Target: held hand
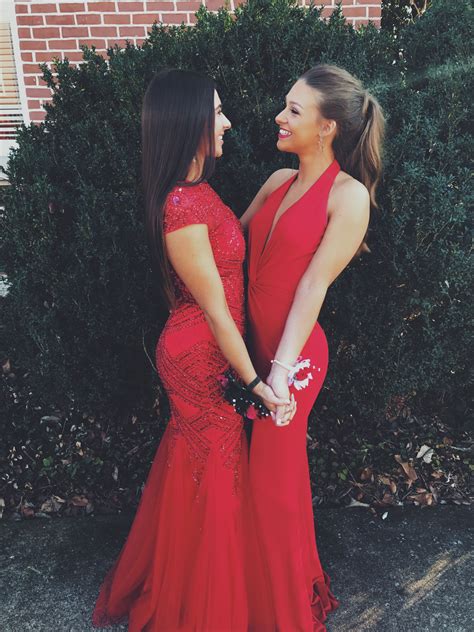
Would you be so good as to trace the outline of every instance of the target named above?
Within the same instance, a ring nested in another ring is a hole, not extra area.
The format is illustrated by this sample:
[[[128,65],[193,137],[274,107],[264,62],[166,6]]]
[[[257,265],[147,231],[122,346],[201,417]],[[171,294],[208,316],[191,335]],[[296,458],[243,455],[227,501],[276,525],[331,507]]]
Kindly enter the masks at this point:
[[[289,400],[285,400],[274,393],[273,388],[268,391],[274,394],[270,396],[275,400],[285,401],[288,403],[277,405],[267,399],[263,399],[263,402],[270,411],[270,415],[277,426],[283,426],[288,425],[296,412],[296,403],[293,393]],[[269,395],[265,396],[269,398]]]
[[[276,426],[280,427],[289,425],[291,421],[296,413],[297,408],[297,404],[293,394],[291,394],[290,401],[290,405],[282,406],[277,406],[275,413],[271,412],[272,419],[273,419]]]
[[[264,382],[260,382],[253,390],[254,393],[260,397],[267,408],[271,411],[276,411],[277,406],[284,407],[290,404],[289,392],[286,397],[281,397],[275,394],[273,390],[269,385]]]
[[[276,395],[284,398],[290,395],[288,385],[288,374],[286,370],[272,370],[266,381],[271,387]],[[277,406],[276,414],[271,414],[276,426],[280,427],[288,425],[296,413],[297,404],[293,394],[291,394],[289,405],[281,406]]]

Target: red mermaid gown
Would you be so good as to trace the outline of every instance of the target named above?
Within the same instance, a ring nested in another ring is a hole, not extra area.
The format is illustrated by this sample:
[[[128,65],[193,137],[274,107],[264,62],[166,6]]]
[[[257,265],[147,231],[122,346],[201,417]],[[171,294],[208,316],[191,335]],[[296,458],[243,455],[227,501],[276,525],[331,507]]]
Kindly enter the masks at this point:
[[[257,632],[324,632],[326,615],[339,605],[330,590],[330,581],[320,562],[316,544],[306,442],[308,416],[325,379],[328,362],[328,344],[323,330],[317,322],[301,353],[302,359],[310,359],[310,378],[307,386],[298,390],[291,387],[297,401],[297,413],[288,426],[277,428],[271,419],[255,420],[253,427],[250,448],[250,484],[256,515],[257,548],[252,553],[255,559],[260,556],[260,574],[255,571],[250,575],[250,630]],[[335,159],[312,187],[282,214],[266,244],[276,213],[286,193],[297,176],[293,176],[272,193],[250,223],[248,248],[249,252],[248,322],[252,360],[262,380],[267,377],[281,337],[297,286],[319,245],[327,224],[327,203],[329,192],[340,167]]]
[[[129,619],[129,632],[147,631],[220,632],[226,631],[248,632],[248,613],[244,563],[244,523],[247,513],[244,506],[248,492],[248,450],[242,419],[224,399],[217,376],[229,367],[219,348],[200,308],[176,274],[172,271],[177,302],[159,339],[156,350],[156,365],[170,400],[171,417],[151,467],[130,532],[117,560],[104,579],[93,615],[93,626],[104,627]],[[206,182],[190,187],[175,187],[168,196],[164,214],[164,231],[169,232],[189,224],[204,223],[208,225],[210,241],[230,311],[240,331],[244,332],[243,283],[242,265],[245,255],[245,244],[240,224],[234,215]]]

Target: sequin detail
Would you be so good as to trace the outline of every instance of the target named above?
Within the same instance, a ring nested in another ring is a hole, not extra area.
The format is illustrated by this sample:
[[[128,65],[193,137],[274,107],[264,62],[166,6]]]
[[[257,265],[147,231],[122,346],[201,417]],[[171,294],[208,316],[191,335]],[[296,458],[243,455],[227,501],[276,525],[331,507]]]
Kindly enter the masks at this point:
[[[172,270],[172,279],[176,297],[176,304],[159,339],[156,350],[156,360],[157,368],[169,398],[171,411],[170,424],[171,438],[168,445],[167,464],[172,468],[174,448],[179,437],[184,440],[192,466],[193,477],[197,485],[196,499],[199,497],[199,487],[211,452],[218,454],[223,465],[234,470],[234,493],[238,493],[243,434],[243,420],[223,398],[218,376],[229,367],[228,363],[222,354],[208,325],[203,312],[177,274]],[[242,265],[245,255],[245,243],[240,222],[206,182],[192,187],[175,187],[169,194],[164,211],[164,229],[165,233],[193,224],[204,223],[208,226],[209,238],[230,311],[240,332],[244,334],[244,293]]]

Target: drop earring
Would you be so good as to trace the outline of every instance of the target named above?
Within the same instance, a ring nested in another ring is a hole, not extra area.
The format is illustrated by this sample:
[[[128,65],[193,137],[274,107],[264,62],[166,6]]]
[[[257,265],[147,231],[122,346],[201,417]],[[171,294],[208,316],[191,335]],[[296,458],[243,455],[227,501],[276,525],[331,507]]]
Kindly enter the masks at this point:
[[[324,144],[322,135],[320,132],[319,138],[319,142],[320,152],[323,153],[324,153]]]

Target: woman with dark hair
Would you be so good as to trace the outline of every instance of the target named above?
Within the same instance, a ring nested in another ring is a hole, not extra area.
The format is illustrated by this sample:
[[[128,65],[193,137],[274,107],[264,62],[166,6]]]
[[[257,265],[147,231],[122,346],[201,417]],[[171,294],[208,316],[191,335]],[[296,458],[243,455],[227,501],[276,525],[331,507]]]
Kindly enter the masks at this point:
[[[375,191],[381,170],[381,146],[384,124],[383,114],[377,100],[348,72],[335,66],[321,64],[309,70],[293,85],[286,98],[286,106],[275,119],[279,129],[277,146],[279,150],[296,154],[299,160],[299,170],[283,169],[271,174],[240,220],[249,233],[248,246],[249,270],[248,307],[251,356],[260,375],[267,376],[267,382],[282,399],[296,393],[298,411],[294,418],[254,423],[250,448],[250,484],[257,521],[258,546],[252,551],[249,626],[257,632],[322,632],[327,614],[339,605],[330,589],[330,579],[321,566],[316,545],[306,443],[308,417],[324,381],[328,364],[328,346],[324,332],[317,320],[329,287],[359,251],[364,248],[371,207],[376,207]]]
[[[128,538],[118,558],[105,577],[93,614],[93,625],[102,628],[129,618],[129,631],[248,631],[248,600],[245,580],[244,525],[247,519],[248,481],[247,443],[241,416],[224,400],[218,376],[232,366],[243,382],[271,408],[279,404],[278,417],[288,421],[296,409],[290,397],[279,397],[257,376],[242,338],[244,327],[244,294],[242,265],[245,254],[245,244],[240,223],[207,182],[217,157],[222,156],[223,136],[230,127],[212,80],[190,71],[168,70],[155,75],[147,89],[142,110],[143,185],[145,197],[147,230],[156,268],[157,285],[171,313],[156,346],[156,365],[170,401],[171,415],[146,482]]]

